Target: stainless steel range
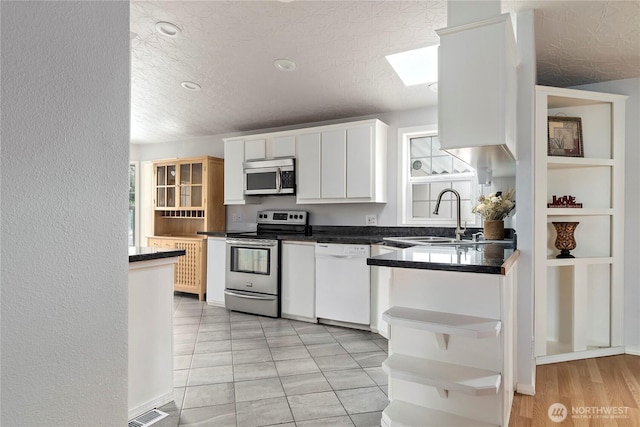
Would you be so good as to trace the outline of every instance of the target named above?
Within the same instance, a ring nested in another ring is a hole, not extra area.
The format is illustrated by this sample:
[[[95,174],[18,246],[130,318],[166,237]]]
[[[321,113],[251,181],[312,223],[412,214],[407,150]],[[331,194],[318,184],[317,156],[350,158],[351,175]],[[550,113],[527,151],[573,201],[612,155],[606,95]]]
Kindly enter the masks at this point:
[[[272,317],[280,317],[280,239],[292,235],[305,235],[309,233],[308,212],[304,211],[274,210],[258,211],[257,218],[257,231],[252,233],[228,234],[226,242],[227,262],[225,281],[225,305],[227,309]]]

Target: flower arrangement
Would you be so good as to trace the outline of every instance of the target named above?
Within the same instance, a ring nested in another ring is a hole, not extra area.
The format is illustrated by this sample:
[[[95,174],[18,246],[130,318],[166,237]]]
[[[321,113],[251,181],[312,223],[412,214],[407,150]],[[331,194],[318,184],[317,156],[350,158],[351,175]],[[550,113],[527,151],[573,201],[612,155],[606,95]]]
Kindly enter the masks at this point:
[[[485,220],[503,220],[515,207],[515,190],[510,189],[503,193],[501,191],[484,196],[482,194],[477,201],[481,202],[472,208],[472,212],[481,216]]]

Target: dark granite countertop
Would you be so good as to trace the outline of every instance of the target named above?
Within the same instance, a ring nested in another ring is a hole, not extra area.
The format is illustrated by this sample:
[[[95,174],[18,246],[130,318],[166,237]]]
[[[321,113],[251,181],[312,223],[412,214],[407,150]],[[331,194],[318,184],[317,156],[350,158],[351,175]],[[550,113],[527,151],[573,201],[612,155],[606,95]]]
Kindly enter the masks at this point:
[[[491,243],[489,244],[467,245],[445,245],[415,246],[366,259],[368,265],[401,268],[440,270],[456,272],[466,272],[504,275],[520,254],[511,243]]]
[[[185,249],[164,249],[152,247],[129,247],[129,262],[134,262],[154,260],[157,259],[174,257],[187,255]]]
[[[202,235],[210,237],[226,237],[227,234],[232,232],[230,231],[222,231],[212,232],[198,231],[197,233],[198,235]]]
[[[285,235],[277,236],[279,240],[296,241],[305,241],[323,243],[354,244],[372,244],[383,243],[384,237],[397,236],[419,236],[424,235],[454,237],[454,228],[440,227],[412,227],[390,226],[330,226],[312,225],[310,235]],[[224,232],[198,232],[199,235],[215,237],[224,237],[228,234],[239,232],[228,230]],[[466,233],[467,239],[471,234],[483,230],[480,228],[469,228]],[[513,229],[506,230],[508,238],[513,236]],[[401,246],[401,244],[393,244],[397,246]]]

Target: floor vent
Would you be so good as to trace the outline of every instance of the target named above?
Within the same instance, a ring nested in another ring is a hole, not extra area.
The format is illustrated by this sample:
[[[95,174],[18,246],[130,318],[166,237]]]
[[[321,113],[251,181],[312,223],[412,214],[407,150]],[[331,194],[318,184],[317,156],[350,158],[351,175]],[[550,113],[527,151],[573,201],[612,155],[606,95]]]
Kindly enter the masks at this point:
[[[163,412],[158,410],[154,409],[133,419],[128,422],[128,427],[146,427],[150,426],[155,423],[168,416],[169,414]]]

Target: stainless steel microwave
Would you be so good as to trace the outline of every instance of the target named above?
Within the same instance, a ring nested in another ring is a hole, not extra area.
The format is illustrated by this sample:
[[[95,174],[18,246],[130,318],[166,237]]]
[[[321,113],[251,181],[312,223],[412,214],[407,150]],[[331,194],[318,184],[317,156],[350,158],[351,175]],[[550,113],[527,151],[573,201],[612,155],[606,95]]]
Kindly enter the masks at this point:
[[[247,161],[243,163],[244,173],[244,195],[274,195],[295,194],[296,187],[295,172],[295,158],[278,158],[280,159],[258,160]]]

